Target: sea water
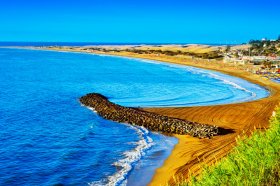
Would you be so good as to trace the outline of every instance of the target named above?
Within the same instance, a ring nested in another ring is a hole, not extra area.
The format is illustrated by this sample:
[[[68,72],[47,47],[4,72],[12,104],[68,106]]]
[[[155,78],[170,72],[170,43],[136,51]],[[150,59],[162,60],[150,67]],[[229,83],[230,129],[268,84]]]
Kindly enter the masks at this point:
[[[267,90],[244,80],[219,73],[195,68],[176,65],[165,64],[153,61],[107,56],[76,53],[18,49],[0,48],[0,179],[0,185],[53,185],[57,184],[72,185],[145,185],[152,179],[155,169],[161,166],[177,142],[174,138],[151,132],[141,127],[135,127],[102,119],[88,108],[82,106],[79,102],[79,98],[88,93],[96,92],[107,96],[111,101],[124,106],[142,107],[187,106],[221,104],[248,101],[263,98],[269,94]]]

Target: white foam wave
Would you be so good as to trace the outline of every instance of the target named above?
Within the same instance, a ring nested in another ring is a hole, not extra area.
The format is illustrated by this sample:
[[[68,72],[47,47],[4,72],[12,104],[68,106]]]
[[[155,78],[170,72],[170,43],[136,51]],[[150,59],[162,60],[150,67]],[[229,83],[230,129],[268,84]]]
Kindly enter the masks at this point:
[[[84,104],[80,104],[83,106],[87,108],[95,113],[97,113],[97,112],[93,107],[85,106]]]
[[[235,83],[224,78],[212,73],[209,73],[210,76],[214,78],[222,81],[226,84],[228,84],[232,86],[237,89],[244,91],[250,94],[251,94],[252,97],[256,97],[257,96],[256,93],[253,92]]]
[[[130,127],[134,129],[137,133],[140,139],[139,141],[135,142],[136,146],[134,149],[127,151],[123,153],[124,157],[124,158],[113,163],[113,165],[118,167],[121,169],[111,176],[110,175],[107,179],[107,183],[104,183],[104,181],[95,182],[89,183],[89,186],[95,186],[99,185],[113,186],[118,185],[125,186],[127,182],[126,177],[127,175],[132,169],[133,164],[140,160],[142,156],[146,155],[145,154],[145,151],[150,148],[154,145],[152,138],[149,137],[149,131],[143,127],[140,127],[128,125]]]
[[[135,143],[136,147],[133,149],[129,151],[127,151],[123,153],[125,157],[125,158],[113,163],[113,165],[121,168],[120,170],[113,175],[108,177],[108,183],[105,183],[105,180],[97,181],[87,184],[90,186],[99,186],[103,185],[114,186],[118,184],[121,185],[126,185],[127,180],[126,180],[125,176],[130,172],[132,168],[132,164],[136,162],[141,159],[141,157],[145,155],[145,151],[150,148],[154,145],[153,140],[153,139],[148,136],[150,132],[146,129],[147,128],[128,125],[128,127],[133,128],[137,133],[140,139],[140,140]],[[94,111],[92,112],[96,112],[97,111],[93,108],[88,106],[86,106],[88,109]],[[86,105],[81,104],[84,106]]]
[[[144,156],[146,150],[153,146],[153,140],[147,135],[149,135],[149,131],[143,127],[140,127],[128,126],[136,130],[140,140],[134,144],[137,146],[133,149],[129,151],[127,151],[123,153],[125,157],[122,159],[112,164],[118,167],[121,167],[121,169],[113,175],[108,177],[108,182],[106,185],[110,186],[121,185],[126,185],[127,180],[126,179],[126,175],[130,172],[132,168],[132,164],[140,160],[142,156]]]
[[[193,73],[199,74],[203,74],[204,75],[215,79],[220,80],[225,84],[231,85],[233,87],[237,89],[241,90],[250,94],[251,96],[252,97],[247,99],[252,99],[250,98],[255,97],[257,96],[256,93],[253,92],[239,85],[238,84],[227,79],[225,78],[227,77],[220,76],[217,74],[209,72],[204,72],[201,70],[196,68],[190,67],[189,66],[189,71]]]

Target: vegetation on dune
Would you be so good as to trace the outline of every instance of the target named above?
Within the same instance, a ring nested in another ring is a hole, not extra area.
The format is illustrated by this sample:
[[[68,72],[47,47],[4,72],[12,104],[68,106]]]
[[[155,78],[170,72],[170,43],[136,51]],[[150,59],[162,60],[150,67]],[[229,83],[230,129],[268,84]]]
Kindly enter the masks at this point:
[[[196,58],[209,59],[221,59],[223,56],[222,52],[218,49],[214,49],[214,47],[204,46],[199,46],[193,47],[195,46],[190,46],[188,47],[151,47],[147,48],[139,47],[134,47],[122,49],[112,48],[102,48],[98,47],[86,48],[89,49],[104,52],[118,52],[122,51],[134,53],[139,54],[154,54],[159,55],[161,54],[169,56],[183,55],[187,56],[191,56]]]
[[[276,116],[271,119],[270,124],[270,128],[264,132],[259,131],[255,131],[250,138],[247,138],[242,140],[238,139],[238,143],[237,145],[230,154],[214,166],[205,168],[202,174],[197,178],[192,178],[192,180],[188,182],[178,183],[178,185],[183,186],[191,186],[214,185],[280,185],[280,109],[278,109]]]
[[[252,40],[248,43],[252,46],[250,48],[252,56],[253,55],[263,55],[267,56],[272,55],[280,55],[280,38],[278,38],[278,39],[274,41],[268,40]]]

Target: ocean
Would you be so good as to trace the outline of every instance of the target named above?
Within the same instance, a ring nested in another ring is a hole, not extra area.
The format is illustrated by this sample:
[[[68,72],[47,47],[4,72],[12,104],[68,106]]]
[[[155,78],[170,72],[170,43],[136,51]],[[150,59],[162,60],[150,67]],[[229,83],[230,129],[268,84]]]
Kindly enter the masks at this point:
[[[0,48],[0,142],[0,185],[129,185],[134,186],[146,185],[151,180],[156,168],[160,167],[171,152],[177,142],[175,138],[152,132],[140,127],[136,127],[105,120],[98,116],[88,108],[82,106],[79,102],[79,98],[87,93],[96,92],[107,96],[109,100],[124,106],[143,107],[192,106],[232,103],[255,100],[268,96],[269,92],[261,87],[238,78],[211,71],[190,67],[160,63],[156,61],[99,55],[65,52],[8,48]]]

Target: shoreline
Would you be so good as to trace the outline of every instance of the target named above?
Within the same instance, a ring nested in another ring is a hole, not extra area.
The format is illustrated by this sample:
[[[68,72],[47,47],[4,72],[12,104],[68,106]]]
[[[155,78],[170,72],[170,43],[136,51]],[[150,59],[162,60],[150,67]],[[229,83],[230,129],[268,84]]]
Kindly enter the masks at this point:
[[[187,60],[178,56],[158,56],[146,54],[137,54],[125,52],[116,53],[110,52],[103,53],[101,52],[93,52],[96,54],[101,54],[136,58],[154,60],[167,63],[171,63],[196,67],[206,69],[218,71],[232,76],[236,76],[264,87],[270,91],[270,95],[268,97],[253,101],[241,103],[235,103],[223,105],[206,106],[186,107],[151,108],[144,108],[144,110],[182,119],[187,119],[196,122],[202,122],[216,125],[220,127],[231,127],[237,131],[233,134],[229,134],[224,136],[217,136],[212,139],[207,139],[199,140],[189,136],[178,135],[174,135],[178,140],[178,144],[175,146],[170,155],[165,161],[163,166],[157,169],[150,184],[148,185],[164,185],[167,183],[174,184],[173,176],[186,178],[191,175],[198,175],[202,167],[206,164],[212,164],[226,155],[227,155],[235,144],[236,137],[241,136],[250,135],[253,130],[259,129],[263,129],[267,128],[269,119],[275,107],[279,104],[280,98],[280,85],[271,81],[237,68],[227,66],[220,62],[207,62],[204,60],[199,60],[195,61],[191,60]],[[89,53],[84,51],[66,50],[72,52],[80,52]],[[58,51],[54,49],[47,49],[50,50]]]

